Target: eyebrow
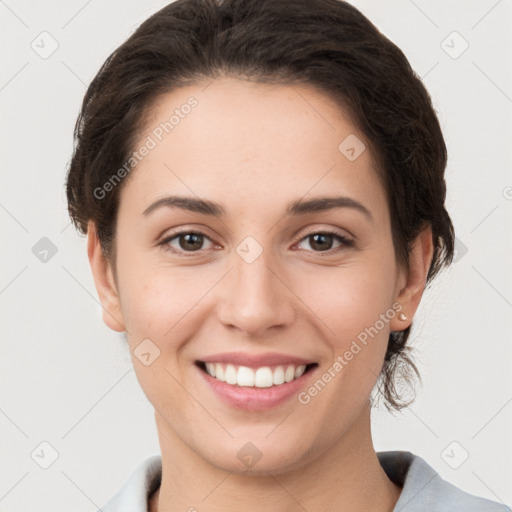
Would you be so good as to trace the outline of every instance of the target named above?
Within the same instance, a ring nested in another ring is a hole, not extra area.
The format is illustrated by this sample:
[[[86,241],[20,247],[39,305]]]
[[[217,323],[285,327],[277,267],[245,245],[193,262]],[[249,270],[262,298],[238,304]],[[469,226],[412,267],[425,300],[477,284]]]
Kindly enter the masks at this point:
[[[287,207],[285,211],[285,215],[290,216],[296,216],[311,213],[327,211],[337,208],[350,208],[360,212],[366,216],[369,220],[373,220],[371,213],[363,204],[351,198],[343,196],[337,196],[333,197],[321,197],[308,200],[299,199],[291,202]],[[224,208],[219,204],[208,200],[191,197],[179,196],[167,196],[154,202],[144,210],[143,215],[147,216],[156,210],[162,207],[172,207],[215,217],[222,217],[226,215]]]

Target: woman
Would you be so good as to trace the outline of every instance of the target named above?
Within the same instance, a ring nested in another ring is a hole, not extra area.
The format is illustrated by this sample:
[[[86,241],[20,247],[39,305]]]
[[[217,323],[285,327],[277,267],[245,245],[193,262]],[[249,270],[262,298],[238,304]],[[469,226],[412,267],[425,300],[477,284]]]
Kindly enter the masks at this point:
[[[77,228],[88,236],[88,254],[106,325],[125,334],[139,383],[154,408],[162,456],[147,458],[102,511],[251,510],[291,511],[345,510],[358,511],[441,510],[504,511],[507,507],[469,494],[444,481],[423,459],[409,452],[374,452],[370,423],[371,391],[378,385],[388,409],[406,406],[396,386],[398,380],[418,373],[408,354],[407,339],[425,286],[454,257],[454,229],[444,206],[446,146],[428,94],[401,51],[350,4],[337,0],[177,0],[152,16],[108,58],[88,89],[75,130],[76,144],[67,179],[68,210]]]

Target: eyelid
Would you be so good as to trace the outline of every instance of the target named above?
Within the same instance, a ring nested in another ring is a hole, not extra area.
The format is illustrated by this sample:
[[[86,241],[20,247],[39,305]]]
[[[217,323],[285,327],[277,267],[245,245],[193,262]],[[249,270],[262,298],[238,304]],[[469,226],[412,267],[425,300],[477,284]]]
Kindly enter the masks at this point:
[[[297,241],[301,241],[306,238],[315,234],[325,234],[336,235],[348,241],[355,242],[356,238],[355,236],[345,229],[334,227],[316,227],[312,228],[309,228],[305,231],[301,232]]]

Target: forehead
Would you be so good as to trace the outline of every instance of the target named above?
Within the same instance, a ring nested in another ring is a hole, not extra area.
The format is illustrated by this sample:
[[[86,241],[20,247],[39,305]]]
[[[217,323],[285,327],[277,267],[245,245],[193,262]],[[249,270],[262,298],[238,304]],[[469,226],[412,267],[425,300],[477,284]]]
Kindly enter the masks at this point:
[[[344,194],[374,203],[374,209],[382,206],[384,194],[367,141],[336,102],[311,86],[255,83],[234,78],[219,77],[211,81],[179,88],[158,98],[154,104],[134,150],[140,153],[144,146],[151,148],[136,163],[123,194],[141,207],[161,196],[179,193],[207,198],[226,205],[257,206],[259,200],[273,201],[276,206],[307,195]]]

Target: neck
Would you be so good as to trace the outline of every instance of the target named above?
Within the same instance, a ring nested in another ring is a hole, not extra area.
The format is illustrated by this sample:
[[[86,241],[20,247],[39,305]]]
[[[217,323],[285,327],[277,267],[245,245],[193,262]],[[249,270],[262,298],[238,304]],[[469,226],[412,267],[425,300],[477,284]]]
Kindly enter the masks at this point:
[[[325,452],[301,467],[285,473],[271,472],[257,476],[226,471],[210,465],[184,445],[157,416],[157,423],[162,453],[162,479],[160,487],[150,500],[150,512],[170,512],[178,510],[209,512],[240,510],[250,512],[263,509],[270,512],[292,512],[298,509],[311,510],[335,510],[357,512],[392,512],[402,490],[389,479],[379,463],[371,438],[370,411],[368,406],[347,433]]]

